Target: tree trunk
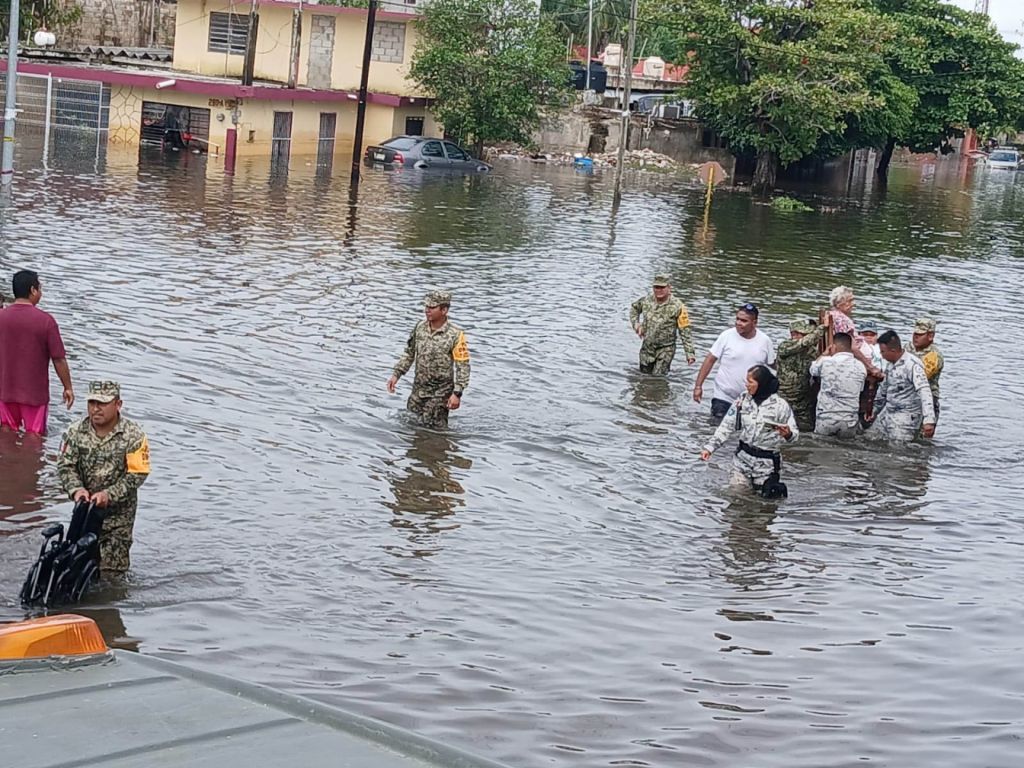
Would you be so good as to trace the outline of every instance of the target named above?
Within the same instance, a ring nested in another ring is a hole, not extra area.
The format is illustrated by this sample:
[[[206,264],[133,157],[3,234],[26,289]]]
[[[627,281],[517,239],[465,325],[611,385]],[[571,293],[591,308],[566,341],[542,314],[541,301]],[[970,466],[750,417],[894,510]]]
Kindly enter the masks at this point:
[[[771,150],[761,150],[757,156],[757,160],[752,182],[752,192],[756,194],[767,194],[774,189],[776,181],[779,163],[778,156]]]
[[[473,153],[476,159],[483,160],[484,144],[483,139],[477,139],[473,145]]]
[[[877,177],[883,182],[887,181],[889,168],[896,144],[895,138],[890,138],[887,142],[880,157],[876,171]]]

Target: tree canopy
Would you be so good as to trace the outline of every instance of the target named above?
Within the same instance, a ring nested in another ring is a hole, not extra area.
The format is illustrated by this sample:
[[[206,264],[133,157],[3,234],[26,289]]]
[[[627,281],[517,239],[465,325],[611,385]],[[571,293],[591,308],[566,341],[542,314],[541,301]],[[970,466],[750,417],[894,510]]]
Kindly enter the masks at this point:
[[[433,112],[448,132],[481,151],[484,143],[507,141],[528,144],[533,131],[539,126],[543,108],[563,103],[568,93],[570,72],[565,59],[565,48],[550,19],[541,16],[532,0],[432,0],[417,23],[419,34],[410,69],[410,76],[434,97]]]

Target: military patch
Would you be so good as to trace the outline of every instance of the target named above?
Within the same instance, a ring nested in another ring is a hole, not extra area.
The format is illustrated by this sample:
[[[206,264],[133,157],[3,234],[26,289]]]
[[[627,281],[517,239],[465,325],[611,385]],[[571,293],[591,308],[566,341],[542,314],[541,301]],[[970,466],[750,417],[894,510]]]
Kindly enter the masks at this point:
[[[939,369],[939,358],[938,353],[933,350],[924,356],[922,360],[925,372],[928,379],[932,379]]]
[[[690,323],[687,310],[684,305],[680,310],[679,314],[677,318],[677,327],[681,329],[684,328],[689,327]]]
[[[464,333],[460,333],[452,352],[452,358],[455,362],[460,363],[469,362],[470,358],[467,340]]]
[[[148,442],[148,438],[144,436],[141,444],[137,450],[126,454],[126,458],[127,472],[135,474],[150,474],[150,455]]]

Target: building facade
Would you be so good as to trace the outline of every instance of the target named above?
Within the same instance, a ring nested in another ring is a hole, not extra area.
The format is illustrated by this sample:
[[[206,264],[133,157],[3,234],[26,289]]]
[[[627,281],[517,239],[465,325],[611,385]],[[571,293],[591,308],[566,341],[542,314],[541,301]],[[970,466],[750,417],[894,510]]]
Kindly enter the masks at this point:
[[[141,141],[181,137],[189,148],[199,147],[214,155],[264,156],[286,161],[292,155],[319,155],[352,152],[367,16],[366,9],[274,0],[178,0],[171,69],[28,60],[18,70],[38,75],[100,81],[109,104],[108,141],[111,147],[138,145]],[[417,37],[414,13],[378,12],[369,77],[364,139],[367,145],[397,134],[435,134],[440,130],[428,110],[429,101],[407,77]],[[242,84],[249,54],[252,84]]]

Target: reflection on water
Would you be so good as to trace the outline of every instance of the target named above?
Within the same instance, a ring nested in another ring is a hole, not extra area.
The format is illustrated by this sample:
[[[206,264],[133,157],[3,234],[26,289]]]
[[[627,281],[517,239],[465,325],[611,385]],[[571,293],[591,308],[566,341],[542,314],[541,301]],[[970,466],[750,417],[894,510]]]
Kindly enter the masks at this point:
[[[520,766],[699,765],[807,768],[861,762],[883,765],[1009,765],[1023,724],[1019,696],[1020,557],[1021,429],[1012,407],[1024,394],[1024,381],[1004,342],[1007,299],[1024,289],[1019,176],[946,164],[896,169],[887,188],[856,172],[849,191],[797,189],[816,213],[780,213],[740,192],[718,189],[705,230],[702,190],[672,179],[633,177],[613,213],[609,177],[513,163],[472,178],[367,171],[355,195],[340,160],[331,176],[311,158],[293,158],[287,174],[247,158],[226,178],[217,159],[187,154],[101,157],[92,145],[43,172],[22,161],[12,202],[0,212],[0,274],[35,265],[47,283],[44,307],[59,319],[78,387],[94,377],[120,379],[127,414],[145,425],[155,472],[142,491],[130,582],[97,590],[83,610],[97,618],[110,642],[329,701]],[[775,505],[728,489],[729,451],[704,464],[696,458],[710,431],[706,408],[689,399],[696,368],[678,359],[668,377],[641,377],[627,309],[657,272],[668,272],[690,312],[700,359],[742,301],[759,302],[763,329],[779,342],[793,317],[813,315],[836,284],[855,287],[859,316],[906,332],[918,314],[936,316],[945,359],[943,412],[935,444],[894,452],[883,446],[805,438],[785,453],[789,499]],[[446,433],[414,428],[382,388],[428,287],[454,291],[453,319],[466,328],[474,358],[473,385]],[[0,619],[20,618],[17,587],[38,549],[38,523],[70,516],[52,468],[61,433],[83,410],[56,409],[42,447],[0,432]]]

